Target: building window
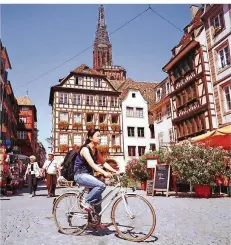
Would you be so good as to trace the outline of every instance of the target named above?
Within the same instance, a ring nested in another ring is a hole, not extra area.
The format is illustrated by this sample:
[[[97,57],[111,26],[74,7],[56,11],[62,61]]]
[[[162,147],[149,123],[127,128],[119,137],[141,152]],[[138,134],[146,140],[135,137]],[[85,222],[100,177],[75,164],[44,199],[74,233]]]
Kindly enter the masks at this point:
[[[118,107],[118,98],[116,97],[111,97],[111,107]]]
[[[19,123],[26,123],[27,119],[26,117],[19,117]]]
[[[73,94],[72,103],[75,105],[81,105],[81,95],[79,94]]]
[[[171,107],[170,102],[167,106],[167,117],[171,117]]]
[[[144,128],[143,127],[139,127],[137,128],[138,136],[139,137],[144,137]]]
[[[75,134],[73,137],[74,141],[73,144],[76,145],[80,145],[78,146],[82,145],[82,136],[79,134]]]
[[[95,87],[102,87],[102,83],[101,79],[95,79],[94,82]]]
[[[79,113],[75,113],[73,116],[73,122],[81,122],[81,114]]]
[[[158,111],[157,109],[157,122],[163,121],[162,120],[162,113],[160,108]]]
[[[136,108],[136,117],[141,118],[143,118],[143,108]]]
[[[68,121],[68,112],[60,112],[60,121]]]
[[[134,137],[135,136],[134,131],[135,128],[133,127],[127,127],[128,133],[128,137]]]
[[[136,98],[136,94],[134,93],[132,93],[132,98]]]
[[[216,31],[218,28],[223,28],[224,26],[223,12],[219,13],[215,18],[214,16],[213,22],[213,26]]]
[[[161,98],[161,94],[162,90],[161,88],[158,88],[156,92],[156,102],[159,102]]]
[[[126,116],[129,117],[134,117],[134,112],[133,107],[126,107]]]
[[[68,102],[68,94],[66,93],[59,93],[59,103],[62,104],[67,104]]]
[[[169,136],[170,142],[174,142],[175,141],[174,134],[174,129],[172,128],[170,129],[169,130]]]
[[[156,145],[154,144],[150,144],[150,150],[152,151],[156,151]]]
[[[138,152],[139,156],[143,156],[145,152],[145,146],[138,146]]]
[[[225,67],[230,65],[230,54],[228,46],[225,47],[218,51],[219,63],[219,69],[221,69]]]
[[[106,115],[104,114],[100,114],[99,117],[99,123],[103,123],[106,122]]]
[[[59,140],[60,144],[68,144],[68,134],[60,134],[59,136]]]
[[[136,156],[136,146],[128,146],[128,155],[131,156]]]
[[[75,84],[78,86],[82,86],[83,84],[82,77],[75,77]]]
[[[158,137],[159,147],[162,147],[163,145],[163,139],[164,133],[162,132],[158,134]]]
[[[27,131],[17,131],[17,138],[20,139],[27,139],[28,138]]]
[[[93,114],[87,114],[86,119],[87,122],[93,122]]]
[[[223,88],[225,100],[225,104],[226,112],[231,110],[231,84],[228,84],[230,85],[226,86]]]
[[[93,105],[93,96],[91,95],[86,95],[86,105]]]
[[[167,96],[170,92],[170,83],[168,82],[166,82],[166,94]]]
[[[99,106],[106,106],[106,96],[99,96]]]
[[[108,139],[107,135],[101,135],[101,145],[107,145],[108,143]]]
[[[112,115],[111,118],[111,123],[119,123],[119,116],[117,115]]]
[[[116,135],[112,135],[112,146],[115,145],[120,145],[120,136]]]

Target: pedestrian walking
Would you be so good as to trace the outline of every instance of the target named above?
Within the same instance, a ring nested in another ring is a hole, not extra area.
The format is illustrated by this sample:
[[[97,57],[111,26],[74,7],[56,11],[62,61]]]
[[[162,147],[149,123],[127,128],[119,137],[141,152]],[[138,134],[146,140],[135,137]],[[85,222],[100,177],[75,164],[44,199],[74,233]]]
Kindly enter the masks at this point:
[[[57,176],[59,169],[59,165],[60,165],[57,160],[54,159],[54,155],[53,153],[49,153],[48,156],[48,160],[46,160],[42,168],[45,173],[47,181],[48,195],[47,197],[55,197],[55,192],[57,181]]]
[[[30,162],[27,167],[24,177],[25,180],[28,174],[28,180],[30,195],[30,197],[34,197],[36,195],[37,185],[37,178],[39,178],[40,174],[40,169],[38,163],[36,161],[36,157],[33,155],[29,156]]]

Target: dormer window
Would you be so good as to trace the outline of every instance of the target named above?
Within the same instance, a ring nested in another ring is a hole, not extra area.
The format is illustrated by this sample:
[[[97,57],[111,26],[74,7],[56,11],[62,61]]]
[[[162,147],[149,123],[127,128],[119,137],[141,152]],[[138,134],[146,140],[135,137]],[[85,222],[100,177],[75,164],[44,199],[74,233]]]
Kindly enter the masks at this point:
[[[156,92],[156,102],[159,102],[161,98],[162,90],[162,88],[158,88]]]
[[[75,77],[75,85],[80,86],[84,85],[83,84],[82,82],[82,78],[80,77]]]
[[[132,93],[132,98],[136,98],[136,94],[134,93]]]

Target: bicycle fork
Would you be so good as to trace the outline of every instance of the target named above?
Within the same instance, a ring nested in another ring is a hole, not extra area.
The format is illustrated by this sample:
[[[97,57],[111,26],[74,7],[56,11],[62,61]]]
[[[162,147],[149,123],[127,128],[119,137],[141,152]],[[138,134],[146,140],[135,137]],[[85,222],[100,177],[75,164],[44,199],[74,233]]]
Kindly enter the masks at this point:
[[[131,210],[129,206],[126,198],[125,197],[124,193],[122,193],[122,197],[125,207],[127,213],[130,218],[130,219],[134,219],[135,217],[135,216]]]

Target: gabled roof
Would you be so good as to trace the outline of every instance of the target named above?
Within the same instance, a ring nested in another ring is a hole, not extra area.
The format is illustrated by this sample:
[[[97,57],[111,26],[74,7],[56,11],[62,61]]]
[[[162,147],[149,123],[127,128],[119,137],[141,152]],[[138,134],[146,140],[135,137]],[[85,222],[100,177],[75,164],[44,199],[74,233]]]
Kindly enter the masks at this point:
[[[81,65],[74,70],[70,72],[72,73],[79,74],[94,75],[104,77],[105,77],[107,76],[95,70],[84,64]]]
[[[123,80],[109,80],[109,81],[116,90],[119,90],[117,89],[125,83],[125,81]]]
[[[27,96],[24,96],[20,97],[16,97],[16,98],[18,105],[24,105],[27,106],[25,105],[34,106],[31,101],[29,97]]]
[[[126,80],[118,89],[121,93],[120,97],[122,101],[126,96],[127,94],[130,89],[134,89],[139,90],[143,97],[148,103],[148,108],[150,109],[153,105],[155,102],[155,87],[160,83],[156,82],[146,82],[148,81],[142,82],[135,81],[129,78],[129,79]]]

